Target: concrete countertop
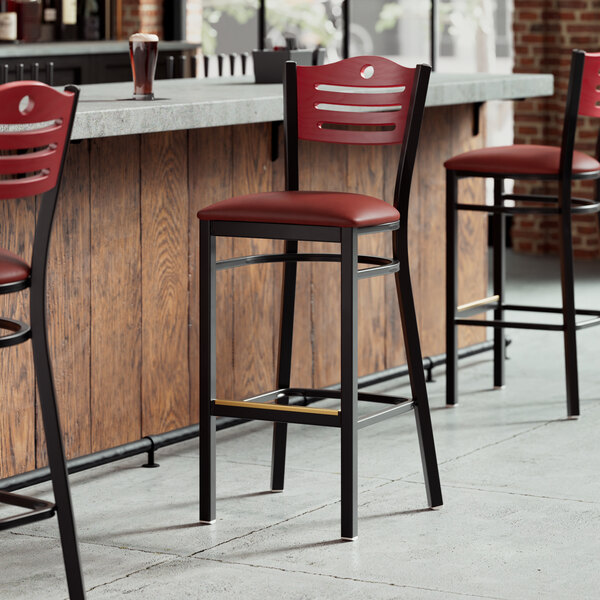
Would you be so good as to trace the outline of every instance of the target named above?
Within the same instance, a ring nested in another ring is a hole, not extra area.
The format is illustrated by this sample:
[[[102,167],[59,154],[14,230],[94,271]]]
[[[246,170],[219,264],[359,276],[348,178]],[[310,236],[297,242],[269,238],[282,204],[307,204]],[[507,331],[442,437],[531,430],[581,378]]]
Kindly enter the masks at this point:
[[[128,52],[128,41],[121,41],[109,40],[105,41],[83,41],[26,43],[6,44],[0,45],[0,60],[7,58],[24,58],[39,57],[39,58],[64,56],[108,54],[119,54]],[[159,47],[161,51],[170,51],[193,50],[201,47],[200,44],[183,41],[164,41],[160,40]]]
[[[154,88],[156,100],[148,102],[131,100],[132,83],[112,83],[81,86],[81,94],[71,139],[83,139],[197,128],[275,121],[283,119],[282,84],[254,84],[249,78],[191,79],[156,80]],[[553,95],[553,75],[525,74],[491,75],[487,74],[434,74],[431,78],[426,104],[429,107],[483,102],[491,100],[508,100]]]

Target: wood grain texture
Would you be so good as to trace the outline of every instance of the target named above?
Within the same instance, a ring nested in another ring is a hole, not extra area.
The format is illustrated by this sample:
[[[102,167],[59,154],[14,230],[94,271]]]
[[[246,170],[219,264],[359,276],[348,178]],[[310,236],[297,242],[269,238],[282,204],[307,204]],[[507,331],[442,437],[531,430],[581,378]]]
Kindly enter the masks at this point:
[[[279,308],[282,272],[282,265],[268,264],[236,269],[233,274],[234,372],[233,399],[239,399],[276,388],[276,371],[275,338],[279,329]],[[258,124],[235,128],[233,134],[233,195],[237,196],[264,191],[271,191],[273,186],[271,156],[271,124]],[[283,243],[279,241],[244,239],[238,238],[233,241],[233,255],[246,255],[279,252],[283,251]]]
[[[61,421],[66,455],[70,458],[91,452],[90,363],[91,330],[90,325],[91,282],[90,275],[90,189],[89,182],[90,154],[89,141],[69,146],[52,230],[47,267],[47,298],[48,336],[58,405]],[[38,466],[46,464],[46,450],[41,423],[41,413],[38,412],[38,426],[37,461]]]
[[[199,230],[197,213],[200,209],[218,201],[232,196],[233,175],[232,171],[233,155],[232,147],[233,127],[220,128],[189,130],[189,164],[188,169],[189,205],[189,271],[190,277],[189,328],[190,413],[191,422],[198,422],[198,408],[199,380],[198,374],[199,356],[199,291],[198,272]],[[217,398],[233,398],[233,278],[233,271],[227,270],[217,273],[217,307],[216,330],[217,365]],[[232,239],[220,237],[217,241],[217,260],[226,258],[232,255]]]
[[[385,368],[385,339],[387,327],[385,293],[385,277],[374,277],[359,282],[358,334],[358,345],[359,351],[358,372],[360,376],[381,371]],[[347,191],[364,194],[384,199],[384,174],[385,166],[383,161],[384,151],[383,146],[348,146]],[[391,237],[391,233],[363,235],[359,239],[359,253],[367,255],[386,256],[387,245],[385,239]],[[360,269],[366,265],[359,265]]]
[[[385,353],[385,368],[388,369],[405,363],[406,359],[403,332],[400,314],[395,280],[394,276],[385,276],[384,281],[385,304],[386,310]],[[393,203],[393,198],[397,172],[400,150],[398,146],[387,146],[382,149],[383,153],[381,167],[383,174],[383,196],[387,202]],[[384,256],[392,256],[392,236],[385,236]],[[407,218],[414,222],[414,213],[420,209],[412,199],[408,215],[401,215],[401,218]],[[411,252],[409,257],[411,274],[415,272],[415,262],[418,258],[420,253]],[[415,176],[413,180],[412,195],[416,194],[415,187],[418,191],[418,183]],[[414,235],[411,227],[409,231],[411,246],[414,247]],[[417,284],[415,279],[413,285]]]
[[[259,124],[143,136],[99,139],[71,147],[50,253],[49,295],[50,335],[60,405],[69,455],[80,455],[198,421],[198,368],[198,209],[224,198],[253,192],[283,189],[283,156],[271,163],[271,124]],[[469,105],[426,110],[408,220],[411,267],[424,356],[444,351],[444,174],[441,162],[448,156],[483,145],[482,136],[472,137],[472,109]],[[282,265],[260,265],[217,274],[217,395],[222,398],[239,399],[275,386],[281,294]],[[292,375],[292,385],[323,386],[339,383],[339,266],[335,264],[299,264]],[[398,147],[360,148],[318,144],[301,144],[301,189],[358,191],[392,200],[398,157]],[[0,375],[5,383],[0,394],[0,478],[36,467],[36,416],[33,368],[29,344],[0,352]],[[359,282],[359,312],[360,374],[365,374],[405,363],[405,355],[393,276]],[[460,299],[464,302],[483,296],[487,285],[486,222],[479,215],[460,217]],[[29,258],[35,218],[35,201],[1,202],[0,244]],[[217,257],[283,250],[282,242],[218,239]],[[28,319],[28,291],[0,301],[2,313]],[[391,235],[361,237],[360,252],[391,255]],[[483,202],[482,182],[461,182],[465,200]],[[483,340],[485,330],[461,328],[461,346]],[[338,252],[339,245],[300,243],[300,251]],[[37,419],[37,464],[43,461],[41,421]]]
[[[190,418],[188,352],[188,221],[189,217],[187,160],[188,152],[186,130],[145,135],[141,147],[141,246],[142,270],[142,436],[186,426]]]
[[[445,286],[445,170],[442,163],[452,154],[452,141],[453,129],[465,125],[449,119],[446,107],[429,109],[425,112],[413,179],[414,183],[409,218],[411,262],[415,300],[421,343],[424,350],[424,356],[436,355],[445,352],[445,294],[441,292]]]
[[[31,343],[27,342],[18,346],[0,349],[0,379],[3,383],[0,387],[0,478],[35,468],[36,464],[35,439],[36,418],[35,393],[35,381]],[[26,260],[30,260],[31,256],[35,224],[35,198],[15,200],[0,201],[0,246],[16,253]],[[18,293],[0,296],[0,315],[29,322],[29,289]]]
[[[91,142],[91,325],[91,366],[92,451],[141,438],[141,326],[142,320],[140,218],[140,136],[125,136],[114,138],[97,139]]]
[[[487,214],[472,211],[459,211],[458,220],[458,305],[486,297],[488,277],[487,259],[488,219]],[[450,137],[452,145],[452,156],[470,150],[482,147],[485,140],[485,106],[481,107],[480,124],[480,133],[476,136],[472,136],[473,111],[471,105],[461,105],[447,108],[451,112],[454,135]],[[461,202],[476,204],[485,204],[485,180],[478,178],[467,178],[459,181],[458,196]],[[458,327],[458,337],[459,347],[465,347],[485,340],[489,332],[485,327]],[[484,314],[475,318],[486,318]]]
[[[313,363],[313,385],[318,388],[338,383],[340,379],[340,265],[335,263],[311,263],[311,320]],[[348,178],[348,147],[343,145],[305,142],[300,145],[300,188],[304,190],[340,191],[346,189]],[[310,251],[339,253],[339,244],[323,243],[312,243]]]

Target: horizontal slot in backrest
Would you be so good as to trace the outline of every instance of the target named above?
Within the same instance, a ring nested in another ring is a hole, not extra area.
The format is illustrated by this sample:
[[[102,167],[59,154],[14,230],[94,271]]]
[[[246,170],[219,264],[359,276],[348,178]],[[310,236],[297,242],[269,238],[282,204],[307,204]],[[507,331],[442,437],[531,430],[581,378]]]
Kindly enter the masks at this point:
[[[410,101],[415,69],[406,68],[382,57],[355,57],[336,63],[314,67],[297,67],[298,135],[300,139],[328,142],[358,144],[394,144],[402,142]]]

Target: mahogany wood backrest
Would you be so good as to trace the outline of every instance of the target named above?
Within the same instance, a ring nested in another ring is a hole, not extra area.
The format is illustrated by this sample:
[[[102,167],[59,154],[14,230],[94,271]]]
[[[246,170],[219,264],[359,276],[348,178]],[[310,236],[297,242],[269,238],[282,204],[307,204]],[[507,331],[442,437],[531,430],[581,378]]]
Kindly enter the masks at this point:
[[[59,181],[64,157],[71,130],[78,94],[77,88],[68,88],[64,93],[43,83],[34,81],[19,81],[0,85],[0,199],[21,198],[44,193],[56,187]]]
[[[390,60],[376,56],[360,56],[321,66],[298,66],[293,62],[286,63],[284,90],[286,157],[286,190],[298,190],[298,139],[321,142],[371,145],[402,144],[394,200],[394,205],[402,212],[407,209],[409,192],[431,68],[427,65],[418,65],[414,68],[406,68]]]

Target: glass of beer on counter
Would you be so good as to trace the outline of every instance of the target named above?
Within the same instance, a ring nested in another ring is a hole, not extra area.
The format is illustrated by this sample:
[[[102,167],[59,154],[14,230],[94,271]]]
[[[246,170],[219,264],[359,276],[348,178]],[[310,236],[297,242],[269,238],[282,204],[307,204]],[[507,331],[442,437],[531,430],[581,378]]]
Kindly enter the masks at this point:
[[[158,50],[158,36],[154,34],[140,33],[134,33],[129,39],[130,58],[133,75],[134,87],[134,93],[133,98],[137,100],[153,100],[154,96],[152,88],[156,69]]]

